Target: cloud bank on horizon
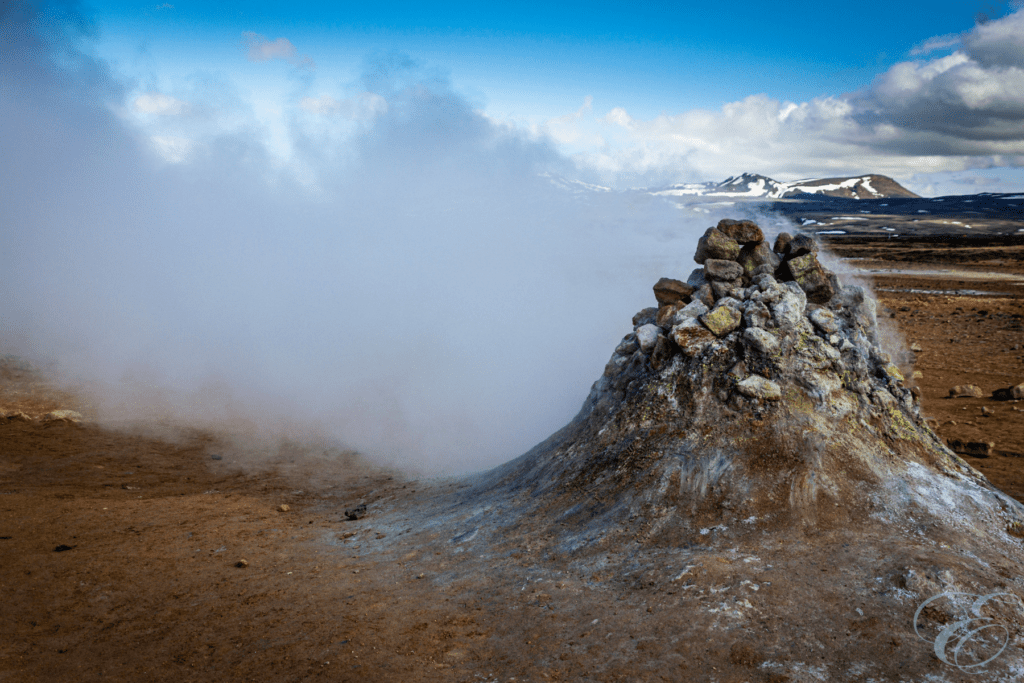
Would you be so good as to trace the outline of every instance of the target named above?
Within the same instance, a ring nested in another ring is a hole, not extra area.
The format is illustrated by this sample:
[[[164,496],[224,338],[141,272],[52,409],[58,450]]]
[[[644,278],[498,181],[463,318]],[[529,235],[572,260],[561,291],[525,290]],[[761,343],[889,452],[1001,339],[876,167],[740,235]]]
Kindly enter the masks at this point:
[[[700,107],[649,117],[634,110],[629,93],[620,92],[621,102],[586,96],[577,110],[541,119],[530,115],[529,104],[517,113],[489,111],[487,104],[476,107],[498,124],[550,141],[573,162],[581,179],[617,187],[661,185],[670,182],[716,180],[748,170],[784,180],[874,172],[893,176],[921,194],[990,189],[1019,190],[1024,180],[1024,9],[1018,8],[999,18],[978,17],[977,24],[961,33],[930,36],[909,50],[910,59],[894,63],[860,88],[799,101],[755,93],[716,107]],[[212,66],[175,81],[155,73],[131,86],[133,100],[126,110],[170,160],[180,161],[207,137],[241,127],[262,129],[266,144],[281,156],[291,158],[295,129],[337,144],[387,109],[387,99],[362,77],[331,82],[314,74],[330,61],[311,49],[295,47],[300,38],[242,30],[240,43],[244,59],[257,66],[276,61],[291,71],[229,77]],[[423,66],[397,52],[371,63],[403,61]],[[448,66],[457,81],[460,55],[454,52]],[[733,77],[725,71],[706,75],[715,80]],[[601,75],[583,72],[583,80],[594,77],[596,89]]]
[[[699,179],[718,178],[751,168],[780,179],[875,172],[902,179],[929,195],[926,175],[945,172],[947,179],[957,172],[979,169],[1024,168],[1024,9],[981,24],[959,36],[940,36],[924,42],[915,52],[922,55],[955,48],[951,54],[897,63],[860,91],[795,103],[755,94],[717,110],[695,110],[643,120],[619,106],[598,117],[588,100],[578,112],[539,125],[538,130],[574,149],[572,156],[581,167],[599,169],[609,178],[624,175],[637,179],[639,184],[671,181],[685,168]]]

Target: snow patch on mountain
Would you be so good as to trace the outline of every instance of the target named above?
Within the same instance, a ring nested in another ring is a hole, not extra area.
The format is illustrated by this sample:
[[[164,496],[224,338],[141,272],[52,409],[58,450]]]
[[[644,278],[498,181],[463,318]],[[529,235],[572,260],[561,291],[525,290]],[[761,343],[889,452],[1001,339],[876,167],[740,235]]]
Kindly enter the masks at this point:
[[[690,183],[678,184],[650,192],[658,196],[695,197],[725,197],[774,200],[793,197],[803,194],[815,194],[858,199],[872,199],[890,197],[917,197],[890,178],[874,174],[845,178],[816,178],[785,182],[780,182],[768,177],[755,174],[745,173],[739,176],[733,176],[720,183]]]

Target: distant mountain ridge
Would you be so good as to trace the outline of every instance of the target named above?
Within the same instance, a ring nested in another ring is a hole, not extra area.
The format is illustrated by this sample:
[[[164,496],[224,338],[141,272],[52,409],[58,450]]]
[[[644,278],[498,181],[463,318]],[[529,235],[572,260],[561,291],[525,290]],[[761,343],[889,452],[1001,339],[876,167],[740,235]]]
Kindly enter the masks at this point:
[[[733,199],[784,199],[810,195],[817,195],[853,199],[918,198],[916,194],[908,190],[889,177],[877,174],[849,177],[807,179],[789,182],[782,182],[757,174],[745,173],[739,176],[730,177],[721,182],[693,183],[676,184],[660,190],[651,190],[652,194],[662,196],[689,197],[719,197]]]

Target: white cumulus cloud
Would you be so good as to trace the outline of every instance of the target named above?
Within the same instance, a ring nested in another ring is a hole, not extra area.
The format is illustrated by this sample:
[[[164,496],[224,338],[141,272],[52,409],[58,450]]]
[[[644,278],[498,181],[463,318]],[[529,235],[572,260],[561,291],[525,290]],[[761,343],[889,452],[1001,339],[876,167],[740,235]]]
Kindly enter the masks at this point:
[[[981,24],[965,36],[964,47],[974,60],[987,67],[1024,67],[1024,11],[1019,11],[1004,18]]]
[[[670,179],[717,179],[742,171],[762,172],[784,179],[825,174],[852,174],[873,171],[905,178],[913,174],[1001,166],[1024,166],[1024,9],[1006,17],[981,24],[961,36],[940,36],[925,42],[911,54],[926,54],[942,47],[963,46],[950,54],[898,63],[861,91],[800,102],[783,101],[757,94],[712,110],[693,110],[642,120],[620,106],[595,117],[582,110],[560,118],[550,137],[557,142],[584,140],[572,127],[599,129],[602,140],[615,139],[618,145],[601,144],[574,151],[577,163],[604,172],[605,182]]]
[[[347,99],[337,99],[325,94],[319,97],[305,97],[300,100],[299,107],[308,112],[324,116],[337,116],[348,119],[364,121],[369,120],[382,113],[387,112],[388,108],[387,101],[381,96],[375,93],[364,92],[353,98]]]
[[[934,51],[947,49],[953,47],[957,47],[961,45],[961,36],[958,34],[946,34],[948,35],[937,36],[929,38],[913,48],[910,53],[912,55],[918,55],[929,54]]]
[[[150,92],[139,96],[135,99],[134,104],[135,110],[141,113],[169,116],[175,116],[183,114],[187,112],[189,107],[188,103],[158,92]]]

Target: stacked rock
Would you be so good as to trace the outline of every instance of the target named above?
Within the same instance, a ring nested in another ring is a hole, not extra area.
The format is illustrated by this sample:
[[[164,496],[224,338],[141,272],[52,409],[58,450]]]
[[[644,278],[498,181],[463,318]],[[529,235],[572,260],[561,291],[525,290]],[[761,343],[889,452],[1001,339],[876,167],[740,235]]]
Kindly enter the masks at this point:
[[[826,304],[841,289],[837,277],[818,263],[817,244],[811,236],[803,234],[794,237],[787,233],[780,233],[773,248],[769,248],[761,229],[753,222],[724,219],[715,227],[709,228],[699,240],[694,260],[703,267],[692,272],[685,283],[664,277],[653,287],[659,306],[658,319],[692,302],[699,301],[709,308],[725,296],[742,301],[746,289],[761,275],[770,275],[778,282],[796,282],[811,303]]]
[[[646,368],[667,376],[692,375],[693,387],[713,385],[720,397],[742,408],[745,400],[761,407],[784,398],[787,386],[837,414],[855,413],[860,406],[900,407],[916,418],[918,410],[900,372],[878,345],[875,301],[860,287],[842,286],[834,274],[820,266],[815,240],[807,235],[781,234],[770,249],[761,229],[751,221],[724,220],[701,237],[694,258],[702,267],[693,271],[685,282],[664,277],[653,286],[658,307],[646,308],[633,317],[634,333],[623,338],[597,386],[595,399],[621,400]]]
[[[821,266],[817,257],[817,244],[810,235],[801,234],[794,237],[784,232],[777,237],[773,251],[782,258],[782,262],[775,272],[775,277],[781,281],[795,281],[807,295],[808,301],[818,304],[825,304],[841,289],[837,276]]]

